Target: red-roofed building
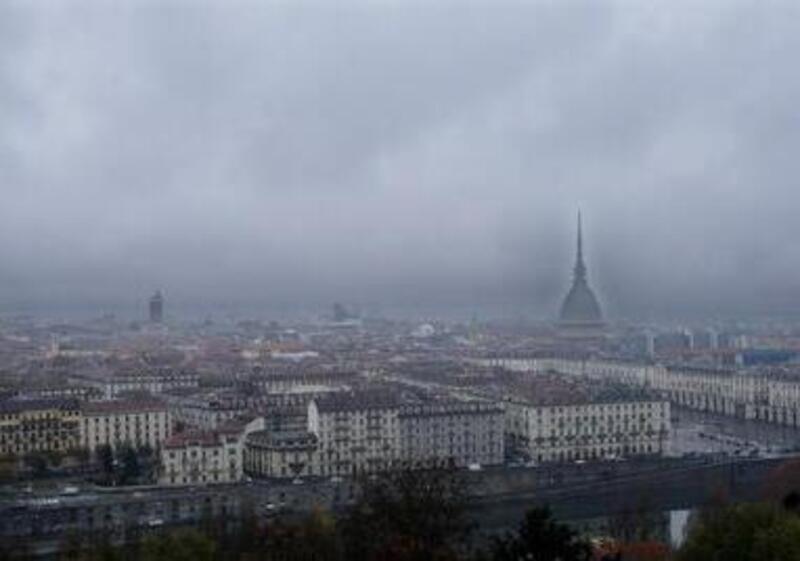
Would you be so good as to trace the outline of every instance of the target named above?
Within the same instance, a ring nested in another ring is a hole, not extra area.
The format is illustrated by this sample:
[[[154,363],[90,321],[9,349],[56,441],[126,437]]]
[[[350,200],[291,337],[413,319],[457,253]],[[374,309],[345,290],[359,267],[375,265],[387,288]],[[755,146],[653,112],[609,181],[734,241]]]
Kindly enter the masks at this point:
[[[263,429],[263,419],[256,419],[252,421],[230,421],[215,431],[190,430],[172,435],[164,444],[161,451],[162,469],[160,483],[167,485],[179,485],[229,483],[241,480],[243,473],[243,452],[245,435],[252,430]]]

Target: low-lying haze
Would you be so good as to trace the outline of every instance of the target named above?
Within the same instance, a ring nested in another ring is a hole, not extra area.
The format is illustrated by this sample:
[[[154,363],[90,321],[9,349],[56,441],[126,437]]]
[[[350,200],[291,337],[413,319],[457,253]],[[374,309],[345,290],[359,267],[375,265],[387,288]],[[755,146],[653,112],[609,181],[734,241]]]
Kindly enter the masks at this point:
[[[800,3],[785,1],[352,2],[158,1],[34,2],[0,1],[0,310],[13,311],[51,306],[114,310],[142,302],[156,287],[183,305],[263,308],[316,305],[337,300],[368,306],[492,310],[539,317],[553,316],[568,285],[573,256],[575,210],[584,209],[590,279],[611,316],[796,312],[800,266],[798,194],[800,131]]]

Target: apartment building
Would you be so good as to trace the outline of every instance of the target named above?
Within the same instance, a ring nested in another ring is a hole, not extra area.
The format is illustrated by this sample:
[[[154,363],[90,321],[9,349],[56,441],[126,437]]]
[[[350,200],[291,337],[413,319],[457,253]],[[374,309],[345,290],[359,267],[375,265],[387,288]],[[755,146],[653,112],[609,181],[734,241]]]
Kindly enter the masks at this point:
[[[181,388],[166,393],[161,396],[169,406],[175,422],[201,431],[214,431],[229,421],[244,413],[249,407],[250,402],[248,398],[234,394],[215,391],[202,391],[196,388]]]
[[[568,375],[583,376],[603,381],[614,380],[633,387],[643,388],[656,392],[671,403],[697,410],[796,427],[800,426],[800,373],[790,367],[782,369],[738,369],[640,363],[606,360],[566,358],[493,358],[477,360],[480,364],[503,367],[510,371],[538,373],[553,371]]]
[[[72,375],[70,379],[71,383],[94,387],[100,392],[104,399],[114,399],[125,393],[142,392],[154,394],[159,394],[163,392],[180,388],[199,388],[199,377],[196,372],[167,369],[150,369],[139,372],[107,373],[93,373],[89,375]]]
[[[395,394],[379,392],[342,392],[326,395],[311,401],[308,408],[308,431],[317,437],[320,469],[320,475],[351,475],[361,472],[374,472],[389,468],[400,456],[400,400]]]
[[[81,408],[80,435],[81,446],[93,452],[99,445],[109,445],[115,448],[124,445],[139,447],[148,446],[154,450],[158,449],[172,434],[172,416],[164,402],[150,399],[146,400],[115,400],[84,403]]]
[[[243,434],[239,431],[199,431],[193,430],[175,434],[166,440],[161,449],[162,471],[158,481],[164,485],[184,485],[229,483],[240,481],[243,475]]]
[[[496,465],[504,463],[504,409],[498,404],[480,401],[461,401],[448,399],[418,402],[403,405],[398,416],[400,428],[400,448],[399,459],[409,465],[452,465],[456,467],[464,467],[475,464],[486,465]]]
[[[670,431],[670,407],[668,401],[626,401],[595,403],[540,404],[527,401],[509,400],[506,404],[506,432],[510,449],[514,452],[540,462],[551,462],[606,459],[621,457],[662,454],[667,451]]]
[[[251,433],[246,437],[244,457],[244,467],[245,473],[257,477],[280,478],[294,478],[304,476],[322,475],[317,435],[306,431],[279,431],[265,430]]]
[[[354,371],[347,371],[307,370],[293,369],[288,371],[266,372],[258,372],[252,375],[250,379],[251,383],[266,393],[312,393],[316,392],[323,393],[333,391],[347,391],[358,381],[358,374]]]
[[[79,429],[80,413],[78,401],[73,399],[10,399],[0,401],[0,456],[20,456],[33,452],[62,452],[78,448],[80,441],[80,433]]]

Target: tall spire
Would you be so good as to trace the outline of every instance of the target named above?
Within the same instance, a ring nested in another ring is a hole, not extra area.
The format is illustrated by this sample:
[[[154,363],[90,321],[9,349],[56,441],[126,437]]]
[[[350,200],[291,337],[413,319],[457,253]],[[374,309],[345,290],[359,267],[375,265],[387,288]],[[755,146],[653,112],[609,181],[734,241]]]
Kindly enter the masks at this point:
[[[589,327],[594,328],[603,325],[603,318],[601,309],[593,292],[588,283],[586,266],[584,262],[583,247],[582,216],[578,209],[577,218],[577,238],[576,257],[572,285],[562,305],[560,318],[563,325],[569,327]]]
[[[586,280],[586,267],[583,258],[582,222],[582,218],[580,208],[577,215],[577,246],[576,261],[574,269],[574,280],[577,282]]]

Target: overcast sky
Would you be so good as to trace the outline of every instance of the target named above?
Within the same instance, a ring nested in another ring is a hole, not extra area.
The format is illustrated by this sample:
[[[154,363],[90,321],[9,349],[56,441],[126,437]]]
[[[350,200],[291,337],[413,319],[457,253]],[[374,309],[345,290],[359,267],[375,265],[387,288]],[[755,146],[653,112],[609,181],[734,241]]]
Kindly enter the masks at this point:
[[[59,1],[0,0],[0,303],[7,310],[36,306],[128,307],[160,287],[171,301],[191,305],[309,306],[339,300],[365,306],[496,309],[517,315],[554,316],[568,285],[573,258],[575,210],[584,209],[590,279],[611,317],[797,311],[800,307],[800,2],[682,1],[401,2]]]

